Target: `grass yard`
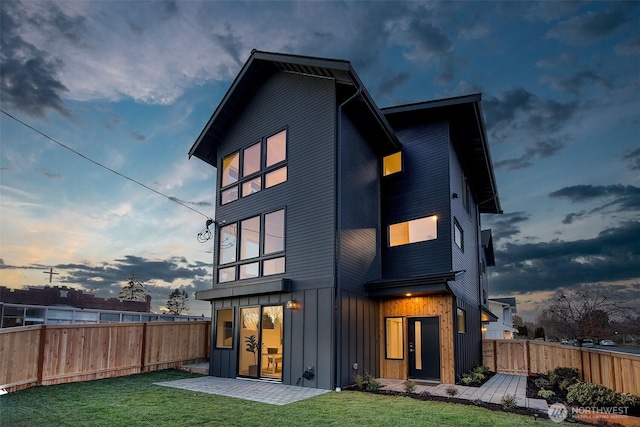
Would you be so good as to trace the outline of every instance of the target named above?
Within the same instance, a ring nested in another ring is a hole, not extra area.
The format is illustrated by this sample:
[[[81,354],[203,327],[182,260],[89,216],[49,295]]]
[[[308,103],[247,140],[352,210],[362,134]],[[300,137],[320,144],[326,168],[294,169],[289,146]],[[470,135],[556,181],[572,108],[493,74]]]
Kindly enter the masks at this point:
[[[384,396],[352,391],[334,392],[284,406],[277,406],[153,385],[154,382],[174,380],[198,376],[175,369],[132,376],[27,389],[0,397],[0,427],[74,426],[109,427],[128,426],[302,426],[391,426],[395,427],[410,426],[534,426],[555,425],[552,421],[511,414],[492,411],[478,407],[437,402],[421,401],[405,397]]]

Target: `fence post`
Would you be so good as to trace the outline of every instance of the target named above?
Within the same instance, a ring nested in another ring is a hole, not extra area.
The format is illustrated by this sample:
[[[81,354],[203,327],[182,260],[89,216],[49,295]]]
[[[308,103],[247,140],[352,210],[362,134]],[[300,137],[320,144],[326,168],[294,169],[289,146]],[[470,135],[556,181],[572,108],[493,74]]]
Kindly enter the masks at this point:
[[[41,325],[39,346],[38,355],[37,381],[36,385],[42,385],[43,375],[44,361],[45,353],[46,331],[46,325]]]
[[[146,341],[147,324],[145,321],[142,325],[142,335],[141,342],[142,340],[141,346],[141,350],[140,369],[140,373],[144,372],[145,365],[146,349],[147,344]]]
[[[531,373],[531,364],[530,341],[526,339],[525,356],[525,365],[528,377]]]

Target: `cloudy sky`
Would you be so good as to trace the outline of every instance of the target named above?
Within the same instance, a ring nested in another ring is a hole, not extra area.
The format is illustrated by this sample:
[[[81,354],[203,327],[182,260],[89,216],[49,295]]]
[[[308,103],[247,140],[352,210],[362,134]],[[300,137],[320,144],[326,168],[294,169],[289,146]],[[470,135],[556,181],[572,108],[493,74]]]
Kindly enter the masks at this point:
[[[597,283],[630,296],[640,289],[640,2],[222,2],[67,2],[1,1],[1,107],[7,114],[0,114],[0,286],[46,285],[50,277],[42,272],[54,267],[53,283],[92,290],[101,296],[115,296],[133,271],[151,288],[154,309],[159,311],[173,288],[182,287],[191,293],[191,313],[208,315],[208,303],[194,302],[192,291],[211,288],[213,242],[199,243],[196,238],[214,212],[215,172],[196,158],[188,160],[187,153],[252,49],[350,60],[378,105],[383,107],[480,92],[504,215],[484,218],[484,227],[493,229],[497,261],[490,282],[492,296],[516,295],[522,316],[534,319],[537,305],[558,287],[574,288],[583,283]],[[57,142],[145,186],[119,176],[60,146]],[[15,118],[40,131],[56,142],[17,122]]]

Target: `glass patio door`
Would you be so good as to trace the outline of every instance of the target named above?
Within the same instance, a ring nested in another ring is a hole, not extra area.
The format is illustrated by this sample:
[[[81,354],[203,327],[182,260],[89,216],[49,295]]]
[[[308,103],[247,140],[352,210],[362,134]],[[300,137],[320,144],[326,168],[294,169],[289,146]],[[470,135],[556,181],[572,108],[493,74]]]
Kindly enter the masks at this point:
[[[283,327],[282,323],[283,315],[283,305],[276,306],[250,307],[240,308],[240,349],[238,375],[256,378],[263,378],[282,379],[282,357]]]

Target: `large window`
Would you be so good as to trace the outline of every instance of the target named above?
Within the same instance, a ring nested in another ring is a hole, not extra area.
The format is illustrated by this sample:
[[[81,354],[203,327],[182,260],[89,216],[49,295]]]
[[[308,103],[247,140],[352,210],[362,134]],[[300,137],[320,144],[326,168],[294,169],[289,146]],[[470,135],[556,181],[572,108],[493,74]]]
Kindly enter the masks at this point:
[[[275,134],[267,137],[242,150],[231,154],[224,158],[222,162],[221,197],[220,204],[223,205],[256,193],[262,190],[282,183],[287,180],[287,131],[283,130]]]
[[[385,332],[386,350],[385,355],[386,359],[403,359],[404,357],[403,351],[404,347],[403,338],[403,317],[389,317],[385,319]]]
[[[391,224],[389,227],[389,246],[396,246],[437,239],[437,216],[433,215],[428,217],[420,218],[413,220],[395,224]]]
[[[280,210],[248,218],[232,224],[226,225],[220,229],[218,250],[219,256],[218,283],[231,282],[233,281],[285,273],[285,209]]]

